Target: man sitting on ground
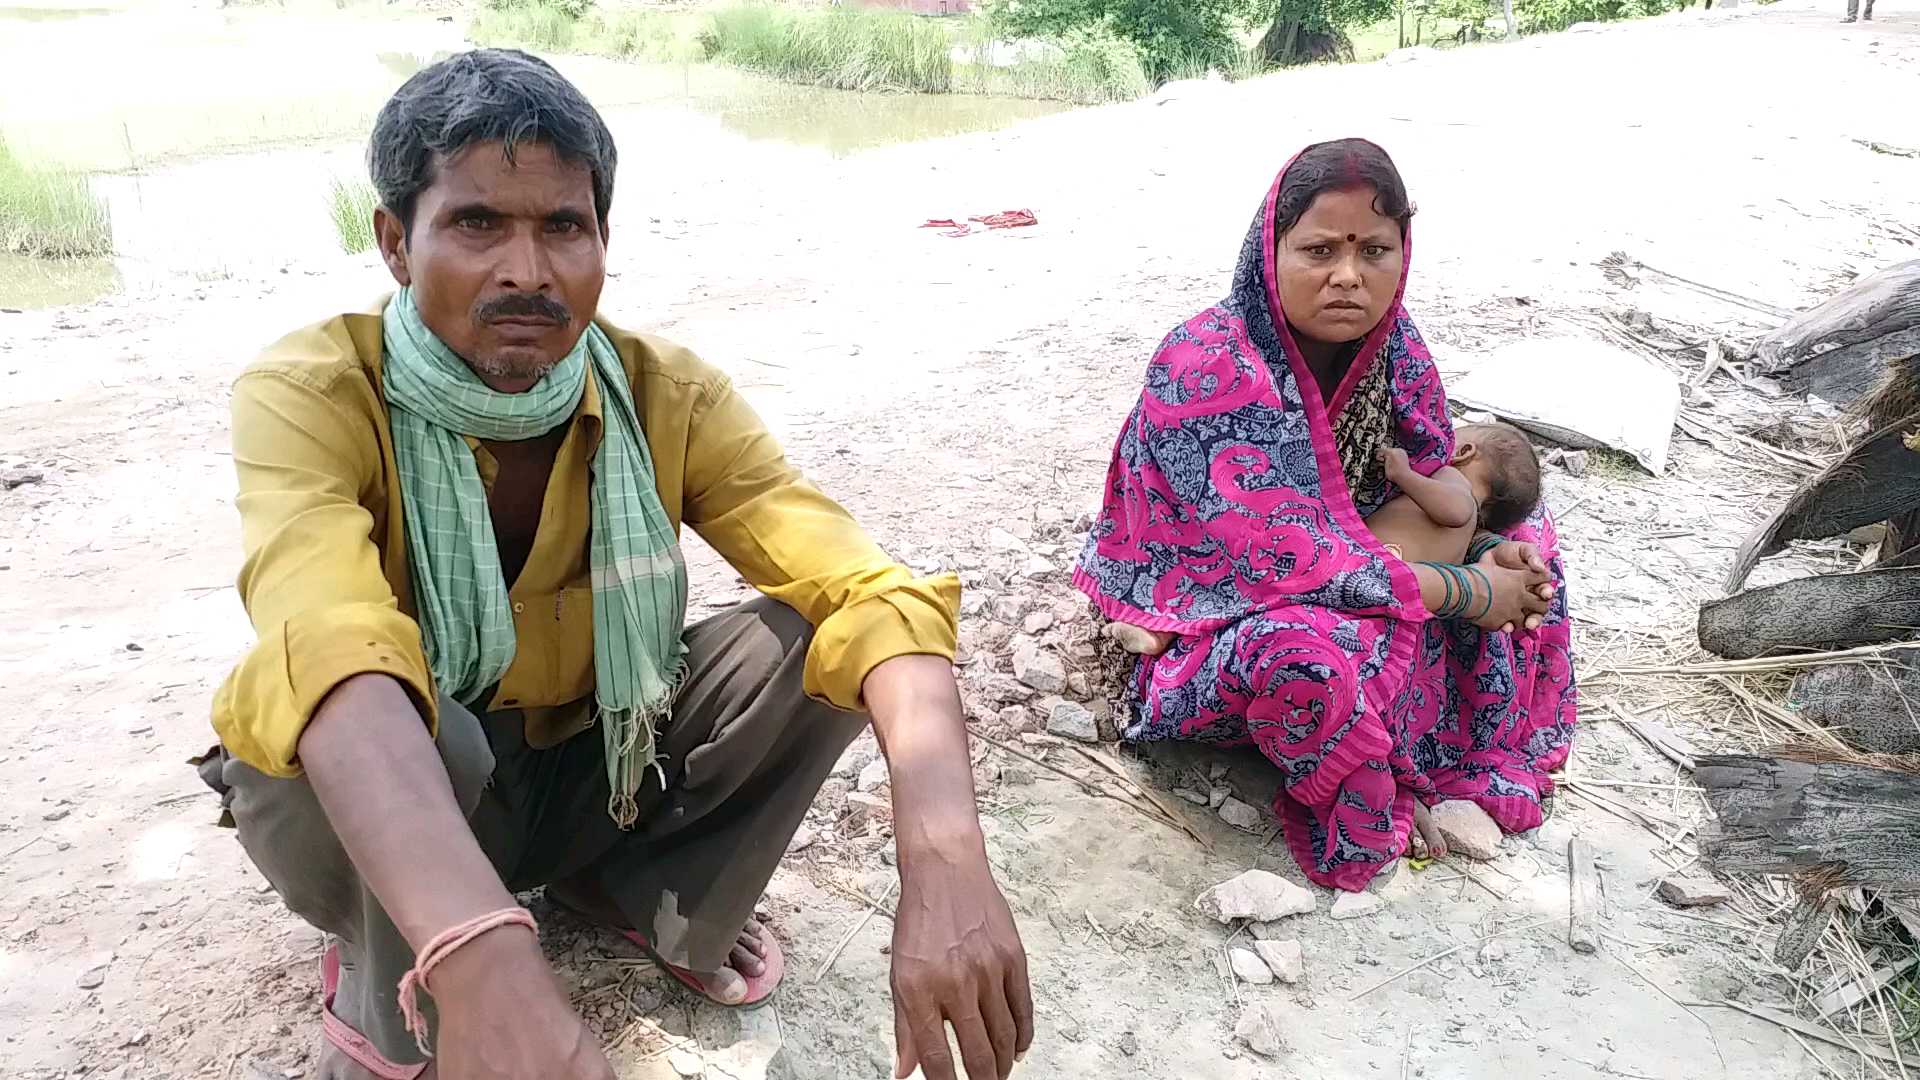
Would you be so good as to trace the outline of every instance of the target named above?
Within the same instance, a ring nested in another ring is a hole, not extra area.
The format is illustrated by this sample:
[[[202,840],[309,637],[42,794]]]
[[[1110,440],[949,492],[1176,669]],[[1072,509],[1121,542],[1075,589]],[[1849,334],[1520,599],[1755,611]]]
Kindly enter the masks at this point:
[[[900,1069],[952,1080],[951,1024],[968,1074],[1005,1077],[1033,1037],[1025,952],[985,857],[952,661],[958,586],[950,576],[920,580],[885,556],[843,510],[802,478],[726,378],[681,348],[598,321],[616,157],[611,135],[593,107],[547,64],[519,52],[483,49],[436,64],[411,77],[379,113],[370,150],[380,251],[400,290],[375,312],[335,316],[275,343],[235,384],[232,431],[246,559],[238,585],[260,639],[218,692],[212,716],[223,746],[201,768],[225,798],[247,852],[291,909],[327,933],[321,1076],[605,1080],[614,1074],[541,956],[532,919],[512,894],[544,884],[552,901],[629,936],[683,983],[722,1005],[763,1002],[784,970],[779,944],[753,911],[822,780],[870,717],[892,772],[901,885],[891,958]],[[689,524],[766,596],[684,629],[688,582],[677,536]]]

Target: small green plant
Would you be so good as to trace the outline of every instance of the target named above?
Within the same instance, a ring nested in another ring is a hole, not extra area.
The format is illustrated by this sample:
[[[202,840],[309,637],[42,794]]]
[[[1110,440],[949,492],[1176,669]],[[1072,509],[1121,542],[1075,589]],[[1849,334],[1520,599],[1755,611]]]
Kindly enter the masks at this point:
[[[707,57],[788,81],[852,90],[881,90],[941,93],[953,87],[952,43],[946,31],[932,21],[901,13],[842,7],[818,11],[801,11],[752,2],[713,11],[700,40]]]
[[[93,194],[85,175],[58,169],[41,168],[22,161],[0,139],[0,252],[47,258],[77,258],[108,255],[112,250],[111,220],[106,203]]]
[[[343,251],[353,255],[372,250],[375,246],[373,214],[379,203],[379,197],[369,183],[357,180],[351,181],[336,178],[331,181],[328,200],[328,210],[337,240]]]

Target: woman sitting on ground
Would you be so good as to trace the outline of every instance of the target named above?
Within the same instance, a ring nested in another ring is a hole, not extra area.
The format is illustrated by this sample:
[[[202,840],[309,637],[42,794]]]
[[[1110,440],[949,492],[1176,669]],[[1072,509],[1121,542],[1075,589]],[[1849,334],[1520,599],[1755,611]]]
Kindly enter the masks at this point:
[[[1177,327],[1161,345],[1114,451],[1101,510],[1074,580],[1115,623],[1174,635],[1162,653],[1138,658],[1124,731],[1128,740],[1181,739],[1256,747],[1284,773],[1274,808],[1300,865],[1313,881],[1357,892],[1419,835],[1444,852],[1426,809],[1445,800],[1470,799],[1508,832],[1533,829],[1570,746],[1576,710],[1569,630],[1554,531],[1543,506],[1504,534],[1476,535],[1464,563],[1406,563],[1370,531],[1365,519],[1401,493],[1388,476],[1387,460],[1429,477],[1455,460],[1455,437],[1438,374],[1401,300],[1409,268],[1411,203],[1390,157],[1363,139],[1311,145],[1277,177],[1243,245],[1228,298]]]

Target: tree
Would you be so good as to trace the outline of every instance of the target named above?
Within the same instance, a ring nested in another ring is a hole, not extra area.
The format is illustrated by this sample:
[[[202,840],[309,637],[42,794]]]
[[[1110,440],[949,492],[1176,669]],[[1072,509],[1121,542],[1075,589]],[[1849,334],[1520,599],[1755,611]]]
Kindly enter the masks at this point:
[[[1352,57],[1345,27],[1383,19],[1392,13],[1395,0],[989,0],[988,12],[1007,31],[1022,36],[1061,36],[1079,33],[1106,33],[1131,43],[1141,53],[1143,66],[1156,83],[1212,67],[1230,67],[1242,50],[1238,33],[1265,28],[1254,54],[1263,64],[1282,65]]]

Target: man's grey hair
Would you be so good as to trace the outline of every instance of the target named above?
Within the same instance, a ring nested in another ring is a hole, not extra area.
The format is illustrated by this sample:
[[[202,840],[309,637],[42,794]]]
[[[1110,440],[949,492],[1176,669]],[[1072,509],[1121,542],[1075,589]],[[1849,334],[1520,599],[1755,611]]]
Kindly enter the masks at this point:
[[[550,147],[560,159],[591,170],[596,216],[604,231],[610,209],[616,165],[615,141],[600,115],[575,86],[544,61],[518,50],[484,49],[464,52],[426,67],[407,80],[380,110],[375,122],[368,153],[370,177],[383,206],[401,222],[410,238],[417,196],[433,183],[438,162],[478,143],[500,142],[510,162],[518,145],[533,141]]]

